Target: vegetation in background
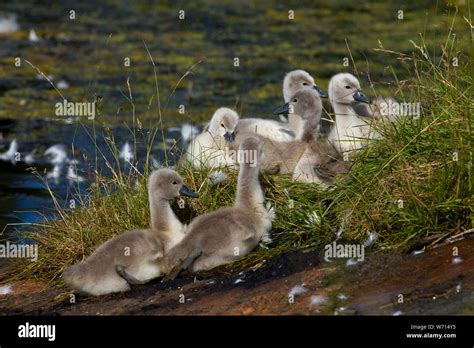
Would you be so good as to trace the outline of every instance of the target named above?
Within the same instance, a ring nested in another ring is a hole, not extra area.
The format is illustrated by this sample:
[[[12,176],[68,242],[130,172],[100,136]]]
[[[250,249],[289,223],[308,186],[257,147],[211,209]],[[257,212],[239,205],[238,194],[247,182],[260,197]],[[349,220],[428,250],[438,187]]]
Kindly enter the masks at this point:
[[[392,91],[398,101],[421,102],[422,111],[420,119],[408,117],[380,129],[385,137],[359,153],[350,174],[325,191],[315,185],[293,183],[289,177],[261,175],[261,180],[267,200],[275,207],[277,216],[271,234],[272,242],[259,247],[243,260],[223,267],[229,271],[262,265],[272,255],[295,249],[321,248],[334,240],[341,231],[343,239],[364,243],[370,232],[376,232],[375,249],[393,249],[400,252],[406,251],[413,245],[437,243],[472,227],[473,217],[472,136],[473,118],[472,63],[461,50],[464,41],[459,41],[451,26],[447,39],[439,45],[427,45],[423,36],[401,52],[392,52],[377,44],[376,60],[380,61],[389,56],[397,59],[398,69],[388,69],[394,82]],[[96,182],[87,196],[83,196],[81,207],[66,211],[58,207],[59,218],[42,223],[42,227],[27,236],[39,243],[39,258],[37,262],[17,260],[17,277],[38,277],[56,282],[66,266],[84,259],[100,244],[115,235],[131,229],[149,226],[149,214],[146,187],[147,171],[138,174],[135,170],[124,172],[114,169],[112,177],[106,178],[96,173]],[[180,209],[175,202],[173,207],[182,221],[188,221],[195,216],[234,203],[236,173],[228,171],[229,180],[219,185],[212,186],[209,171],[199,171],[184,167],[176,167],[190,187],[199,191],[200,199],[186,201],[186,208]],[[117,155],[115,143],[110,140],[110,150]],[[453,67],[451,60],[458,57],[459,67]],[[161,72],[157,71],[152,83],[154,87]],[[370,60],[370,71],[380,68]],[[333,73],[339,71],[338,66],[324,71]],[[136,110],[133,100],[129,100],[129,109]],[[279,95],[280,91],[269,89],[269,93]],[[152,101],[150,110],[156,110],[156,102]],[[403,70],[405,78],[401,79],[397,72]],[[290,70],[289,65],[277,71]],[[275,85],[280,78],[275,76]],[[356,73],[363,74],[360,68]]]

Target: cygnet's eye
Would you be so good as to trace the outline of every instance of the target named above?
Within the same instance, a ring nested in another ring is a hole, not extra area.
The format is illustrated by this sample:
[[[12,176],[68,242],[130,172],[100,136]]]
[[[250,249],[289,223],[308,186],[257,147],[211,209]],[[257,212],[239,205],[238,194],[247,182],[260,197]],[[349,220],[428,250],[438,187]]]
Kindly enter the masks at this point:
[[[297,103],[299,101],[297,100],[299,99],[295,98],[294,97],[293,102]]]
[[[177,182],[175,181],[172,182],[173,185],[177,185]]]
[[[221,125],[224,129],[225,127],[225,126],[222,122]]]
[[[304,87],[305,86],[308,86],[308,83],[307,82],[303,82]]]
[[[348,86],[345,86],[346,89],[350,89],[352,87]]]

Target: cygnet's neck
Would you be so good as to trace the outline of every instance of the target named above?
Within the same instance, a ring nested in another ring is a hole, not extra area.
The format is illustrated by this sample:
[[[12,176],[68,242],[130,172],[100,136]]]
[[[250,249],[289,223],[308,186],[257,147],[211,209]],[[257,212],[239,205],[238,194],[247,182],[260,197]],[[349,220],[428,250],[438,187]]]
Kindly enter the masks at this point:
[[[259,180],[259,164],[257,163],[251,164],[245,163],[241,164],[238,178],[236,200],[235,205],[239,207],[247,210],[251,213],[259,213],[264,207],[264,197]]]
[[[335,115],[335,119],[336,123],[333,131],[337,129],[337,134],[341,136],[345,135],[347,130],[353,127],[356,127],[366,125],[366,123],[360,118],[358,116],[350,104],[344,104],[333,102],[332,104]]]
[[[169,231],[176,223],[180,223],[173,211],[167,199],[159,197],[154,197],[152,193],[149,192],[149,199],[151,222],[151,228],[154,232]]]

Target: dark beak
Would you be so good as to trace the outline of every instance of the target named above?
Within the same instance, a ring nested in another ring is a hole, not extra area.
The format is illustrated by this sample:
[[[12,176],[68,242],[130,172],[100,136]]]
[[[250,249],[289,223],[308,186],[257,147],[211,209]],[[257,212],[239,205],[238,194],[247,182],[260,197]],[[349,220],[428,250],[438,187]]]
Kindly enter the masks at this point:
[[[199,196],[200,195],[196,192],[187,187],[188,186],[183,185],[179,191],[180,195],[185,196],[186,196],[194,198],[198,198]]]
[[[277,109],[273,112],[274,115],[285,114],[289,114],[290,105],[289,102],[285,104]]]
[[[234,132],[230,133],[231,132],[226,132],[224,135],[225,140],[230,143],[234,142],[235,138],[235,134]]]
[[[359,89],[353,96],[354,100],[360,102],[369,104],[370,103],[370,99],[364,94],[362,90]]]
[[[320,97],[323,98],[328,98],[328,94],[321,89],[316,85],[314,85],[313,88],[317,91],[318,91]]]

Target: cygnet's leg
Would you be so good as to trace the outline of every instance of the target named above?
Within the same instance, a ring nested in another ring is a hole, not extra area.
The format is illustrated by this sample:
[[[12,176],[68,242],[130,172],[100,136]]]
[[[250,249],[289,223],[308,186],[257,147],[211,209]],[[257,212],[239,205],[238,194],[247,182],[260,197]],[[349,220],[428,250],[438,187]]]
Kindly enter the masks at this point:
[[[194,260],[202,254],[202,252],[199,248],[195,248],[184,260],[177,265],[163,278],[162,282],[163,282],[175,279],[178,274],[179,274],[181,270],[188,268],[194,261]]]
[[[123,265],[115,265],[115,269],[118,274],[130,284],[133,285],[141,285],[147,283],[147,281],[140,281],[128,273]]]

